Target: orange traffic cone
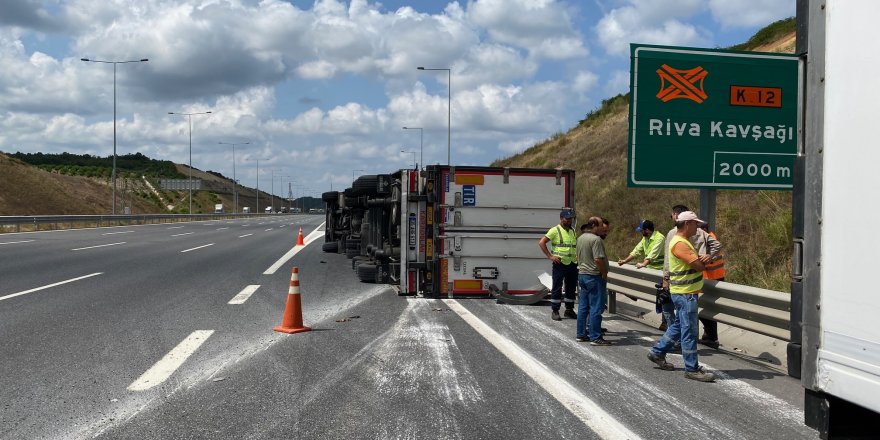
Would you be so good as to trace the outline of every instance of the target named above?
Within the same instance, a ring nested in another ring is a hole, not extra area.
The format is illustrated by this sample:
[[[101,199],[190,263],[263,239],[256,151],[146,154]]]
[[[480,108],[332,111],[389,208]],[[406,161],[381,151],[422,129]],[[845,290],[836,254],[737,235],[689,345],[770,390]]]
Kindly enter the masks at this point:
[[[296,245],[299,246],[303,246],[305,245],[303,237],[302,229],[300,226]]]
[[[274,331],[292,334],[295,333],[311,331],[312,329],[303,325],[301,302],[299,287],[298,268],[293,266],[292,270],[290,284],[287,301],[281,325],[273,328]]]

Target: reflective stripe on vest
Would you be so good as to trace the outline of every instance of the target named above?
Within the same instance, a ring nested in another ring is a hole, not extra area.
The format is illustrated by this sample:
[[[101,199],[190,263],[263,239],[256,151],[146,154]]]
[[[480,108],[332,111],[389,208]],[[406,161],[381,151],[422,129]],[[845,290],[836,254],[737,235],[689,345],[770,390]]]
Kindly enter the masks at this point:
[[[560,241],[560,244],[553,243],[552,255],[562,258],[576,259],[576,241],[573,236],[575,231],[572,229],[570,234],[566,234],[558,225],[556,227],[557,231],[557,235]]]
[[[668,248],[669,268],[670,269],[669,278],[670,293],[675,294],[689,294],[701,292],[703,285],[703,272],[692,269],[689,264],[680,259],[673,253],[673,249],[676,244],[680,242],[685,243],[696,255],[696,251],[690,241],[680,236],[676,235],[672,240]]]
[[[707,263],[704,273],[704,279],[715,280],[725,278],[726,274],[723,257],[719,257],[713,262]],[[713,232],[709,232],[709,235],[713,238],[717,240],[717,236]]]

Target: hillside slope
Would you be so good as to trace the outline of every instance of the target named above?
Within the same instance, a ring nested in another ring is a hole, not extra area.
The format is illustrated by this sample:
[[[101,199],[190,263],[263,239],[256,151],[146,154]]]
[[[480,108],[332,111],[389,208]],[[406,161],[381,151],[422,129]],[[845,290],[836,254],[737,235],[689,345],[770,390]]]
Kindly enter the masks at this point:
[[[566,133],[559,133],[520,154],[496,161],[492,166],[571,168],[577,171],[576,196],[577,215],[581,222],[591,215],[599,215],[609,219],[612,228],[605,245],[612,261],[626,256],[641,237],[634,230],[640,219],[652,219],[663,234],[673,227],[669,210],[675,204],[684,204],[696,211],[699,207],[699,189],[628,188],[626,178],[627,159],[628,97],[621,95],[604,101],[599,109],[590,113],[586,119]],[[791,193],[787,191],[748,191],[718,190],[716,225],[712,226],[725,246],[725,264],[727,268],[727,281],[783,291],[789,291],[791,260]],[[760,50],[794,53],[794,18],[772,24],[757,34],[751,46],[739,45],[738,50]]]

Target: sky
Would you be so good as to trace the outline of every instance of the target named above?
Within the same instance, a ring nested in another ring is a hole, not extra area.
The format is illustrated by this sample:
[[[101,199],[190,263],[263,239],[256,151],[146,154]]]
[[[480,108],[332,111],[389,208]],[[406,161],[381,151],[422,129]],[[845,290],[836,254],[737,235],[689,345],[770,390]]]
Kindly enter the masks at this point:
[[[795,0],[469,0],[465,1],[273,0],[0,0],[0,151],[89,154],[106,157],[113,154],[114,65],[80,60],[147,61],[116,65],[116,154],[140,153],[156,159],[189,164],[191,119],[192,167],[234,176],[244,185],[262,189],[280,196],[315,196],[350,186],[354,175],[386,173],[419,164],[445,164],[450,153],[454,165],[487,165],[571,128],[608,98],[629,91],[629,43],[721,48],[743,42],[768,23],[795,15]],[[167,113],[206,113],[210,115],[177,116]]]

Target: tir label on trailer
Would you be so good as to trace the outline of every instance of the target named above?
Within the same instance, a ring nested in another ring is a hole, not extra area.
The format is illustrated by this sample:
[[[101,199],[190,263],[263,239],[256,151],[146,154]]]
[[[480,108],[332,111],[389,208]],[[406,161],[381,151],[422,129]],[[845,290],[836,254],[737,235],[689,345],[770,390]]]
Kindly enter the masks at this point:
[[[462,188],[462,206],[476,206],[476,185],[464,185]]]

